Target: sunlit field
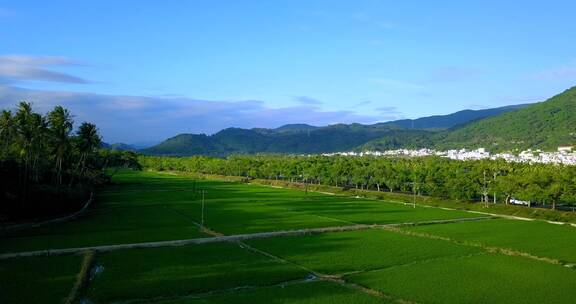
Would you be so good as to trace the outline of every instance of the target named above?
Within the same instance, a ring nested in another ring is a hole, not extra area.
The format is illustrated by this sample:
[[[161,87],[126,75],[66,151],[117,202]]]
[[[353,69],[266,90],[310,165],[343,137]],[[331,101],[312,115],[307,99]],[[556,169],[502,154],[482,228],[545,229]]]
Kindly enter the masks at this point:
[[[9,233],[0,241],[0,303],[58,303],[68,297],[78,278],[85,250],[96,252],[86,285],[80,290],[80,298],[90,303],[389,303],[401,301],[423,303],[567,303],[576,296],[576,273],[571,264],[576,262],[576,228],[537,221],[479,218],[478,214],[388,202],[245,184],[200,179],[167,173],[122,171],[113,177],[114,184],[99,191],[94,205],[81,217],[69,222]],[[303,230],[290,235],[228,241],[225,236],[290,231]],[[5,254],[82,247],[89,248],[68,252],[36,253],[42,257],[12,257]],[[202,244],[180,244],[177,240],[223,237],[220,241]],[[97,246],[136,244],[149,243],[157,247],[134,249]],[[317,228],[354,227],[354,231],[322,232]],[[201,205],[204,191],[204,213]],[[177,241],[154,245],[162,241]]]

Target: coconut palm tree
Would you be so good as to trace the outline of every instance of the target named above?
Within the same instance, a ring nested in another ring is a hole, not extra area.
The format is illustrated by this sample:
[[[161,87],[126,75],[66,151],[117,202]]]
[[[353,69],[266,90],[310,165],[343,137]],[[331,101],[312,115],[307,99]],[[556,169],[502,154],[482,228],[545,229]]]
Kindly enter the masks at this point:
[[[59,185],[62,183],[62,168],[63,160],[70,148],[70,133],[73,127],[73,121],[68,110],[60,106],[56,106],[48,115],[48,122],[51,135],[51,146],[55,161],[55,174],[56,180]]]
[[[0,157],[8,158],[10,153],[10,149],[14,139],[15,135],[15,131],[14,118],[11,112],[7,110],[3,110],[0,115],[0,141],[2,145],[0,153]]]
[[[80,156],[77,167],[79,177],[83,177],[86,167],[86,162],[89,156],[95,152],[97,148],[101,146],[101,138],[99,134],[96,125],[87,122],[83,122],[79,128],[76,134],[76,148],[79,152]]]

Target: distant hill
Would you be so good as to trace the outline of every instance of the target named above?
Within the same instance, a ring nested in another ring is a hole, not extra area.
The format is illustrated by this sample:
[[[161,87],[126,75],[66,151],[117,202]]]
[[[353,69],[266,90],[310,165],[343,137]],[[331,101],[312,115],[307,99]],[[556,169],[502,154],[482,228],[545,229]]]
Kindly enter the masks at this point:
[[[180,156],[197,155],[226,156],[232,154],[278,153],[297,153],[306,154],[358,150],[384,150],[389,149],[430,147],[435,145],[440,135],[439,130],[443,130],[484,118],[516,110],[527,106],[518,105],[492,109],[480,110],[466,110],[447,115],[440,115],[410,120],[400,120],[370,125],[354,124],[338,124],[320,127],[303,124],[288,124],[275,129],[255,128],[251,129],[229,128],[210,136],[202,134],[180,134],[152,147],[140,151],[146,154]]]
[[[405,119],[382,123],[388,125],[394,125],[403,128],[410,129],[433,130],[438,130],[447,129],[473,121],[517,110],[529,106],[529,104],[523,104],[519,105],[514,105],[496,108],[477,110],[464,110],[446,115],[438,115],[414,119]]]
[[[320,127],[313,126],[306,124],[288,124],[274,129],[274,131],[281,132],[289,132],[308,131],[317,129]]]
[[[340,124],[325,127],[313,128],[307,128],[303,130],[251,129],[227,128],[211,136],[191,134],[182,134],[168,139],[158,145],[140,151],[146,154],[163,155],[202,155],[223,156],[231,154],[278,153],[318,153],[351,150],[371,140],[396,132],[398,128],[391,126],[351,124],[352,125]]]
[[[562,145],[576,145],[576,86],[566,91],[551,98],[546,101],[528,106],[516,111],[505,113],[497,116],[474,122],[447,132],[440,137],[436,139],[436,145],[441,148],[476,147],[483,147],[495,150],[504,150],[538,148],[550,150]]]
[[[136,149],[134,146],[122,143],[116,143],[112,144],[104,143],[104,142],[101,144],[102,148],[111,150],[126,151],[137,151],[137,147]]]

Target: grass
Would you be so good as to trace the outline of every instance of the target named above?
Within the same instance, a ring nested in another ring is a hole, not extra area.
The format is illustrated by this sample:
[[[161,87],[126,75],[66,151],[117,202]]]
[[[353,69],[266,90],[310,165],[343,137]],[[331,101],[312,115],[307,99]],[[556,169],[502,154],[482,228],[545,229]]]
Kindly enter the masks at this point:
[[[567,268],[527,259],[500,255],[484,254],[469,257],[465,257],[448,260],[435,260],[384,269],[351,276],[348,279],[359,284],[373,288],[396,297],[423,303],[571,303],[574,299],[574,289],[576,285],[576,271]]]
[[[415,208],[405,205],[372,200],[347,198],[287,189],[274,189],[269,187],[204,180],[197,181],[184,176],[146,172],[122,171],[113,177],[116,184],[100,191],[95,204],[80,220],[48,226],[8,235],[0,244],[0,252],[11,252],[104,245],[195,238],[204,236],[192,222],[201,222],[201,198],[194,189],[207,189],[208,193],[205,202],[205,215],[206,225],[213,230],[226,234],[236,234],[348,225],[356,223],[373,224],[395,223],[409,221],[422,221],[477,216],[469,213],[428,208]]]
[[[28,258],[0,261],[0,303],[9,303],[13,304],[22,303],[60,303],[67,297],[73,286],[77,274],[80,269],[81,260],[80,256],[66,256],[64,257],[48,257]]]
[[[463,246],[441,241],[406,236],[391,232],[380,230],[370,230],[327,234],[303,237],[295,237],[255,240],[247,243],[261,250],[268,252],[325,274],[338,274],[357,271],[362,271],[405,264],[425,260],[444,258],[450,258],[477,253],[481,250],[477,248]]]
[[[234,292],[210,296],[198,299],[193,298],[170,300],[160,302],[156,304],[226,304],[232,303],[243,304],[263,303],[276,304],[345,304],[354,303],[356,304],[389,303],[389,301],[371,296],[358,291],[347,288],[332,282],[318,281],[312,281],[310,282],[284,286],[279,286]]]
[[[574,269],[523,257],[489,253],[477,246],[468,246],[466,242],[511,249],[570,263],[576,263],[576,228],[535,221],[530,222],[499,219],[401,228],[411,231],[450,238],[458,242],[416,236],[385,230],[367,230],[254,240],[246,242],[251,246],[289,261],[285,263],[240,247],[237,243],[218,243],[190,246],[117,251],[96,254],[96,264],[102,266],[103,272],[96,274],[88,289],[88,299],[95,303],[141,300],[159,303],[380,303],[384,300],[335,283],[318,280],[306,281],[310,271],[341,276],[345,279],[382,292],[398,299],[427,303],[570,303],[575,296],[576,278]],[[99,191],[96,202],[84,216],[74,221],[9,234],[0,240],[0,252],[8,252],[207,237],[194,225],[201,220],[201,198],[195,190],[206,189],[205,212],[206,226],[227,235],[259,232],[360,224],[382,224],[473,217],[478,215],[461,211],[418,207],[390,202],[269,187],[211,180],[194,180],[188,177],[163,173],[122,171],[114,176],[115,184]],[[59,303],[70,291],[80,267],[80,258],[76,256],[29,258],[0,261],[0,303]]]
[[[483,203],[476,202],[455,200],[428,196],[417,196],[417,203],[432,206],[450,208],[460,210],[468,210],[532,218],[546,220],[576,223],[576,213],[567,211],[561,211],[520,206],[508,205],[500,203],[495,205],[490,203],[488,210],[485,208]],[[308,185],[311,190],[328,192],[346,196],[358,196],[387,201],[391,201],[412,202],[412,194],[382,191],[352,189],[344,190],[340,187],[336,187],[323,185]],[[304,189],[303,184],[299,183],[283,181],[255,179],[250,182],[254,184],[267,185],[272,185],[297,189]],[[239,178],[217,175],[208,177],[221,180],[234,180]]]
[[[499,220],[454,223],[443,225],[434,225],[404,228],[408,230],[446,237],[459,241],[465,241],[479,243],[488,246],[492,246],[511,249],[528,253],[536,256],[552,258],[569,263],[576,263],[576,249],[573,244],[576,244],[576,228],[565,225],[556,225],[540,221],[524,221],[499,219]]]
[[[198,246],[171,248],[160,248],[122,251],[103,254],[98,260],[98,264],[103,266],[104,271],[97,275],[90,289],[88,297],[97,303],[107,303],[113,301],[134,298],[148,298],[174,296],[192,293],[200,293],[218,290],[223,290],[240,286],[262,286],[271,285],[290,280],[307,278],[308,273],[290,264],[278,262],[269,258],[244,250],[235,244],[223,243]]]

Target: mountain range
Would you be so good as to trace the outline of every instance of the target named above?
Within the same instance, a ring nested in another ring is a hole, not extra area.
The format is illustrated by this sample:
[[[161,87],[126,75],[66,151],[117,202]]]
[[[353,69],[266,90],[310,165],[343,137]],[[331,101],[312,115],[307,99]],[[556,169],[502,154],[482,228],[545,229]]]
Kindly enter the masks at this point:
[[[199,155],[222,156],[233,154],[278,153],[319,153],[354,150],[359,148],[382,149],[392,149],[404,147],[420,147],[429,146],[433,144],[430,140],[438,132],[472,121],[520,109],[528,105],[517,105],[492,109],[478,110],[466,110],[447,115],[439,115],[411,120],[407,119],[367,125],[357,124],[338,124],[321,127],[304,124],[288,124],[275,129],[257,128],[250,129],[228,128],[210,136],[203,134],[180,134],[168,139],[157,145],[140,151],[145,154],[175,156]]]
[[[562,145],[573,145],[576,141],[576,86],[543,102],[532,104],[524,104],[479,110],[465,110],[446,115],[438,115],[414,119],[406,119],[366,125],[360,124],[337,124],[326,126],[314,126],[306,124],[288,124],[275,129],[259,128],[248,129],[236,128],[228,128],[212,135],[198,134],[179,134],[149,148],[137,150],[142,153],[152,155],[178,156],[201,155],[224,157],[233,154],[278,153],[310,154],[357,150],[385,150],[403,148],[434,148],[438,149],[483,147],[493,151],[499,151],[532,148],[551,150]],[[113,148],[134,150],[129,146],[115,144]]]

